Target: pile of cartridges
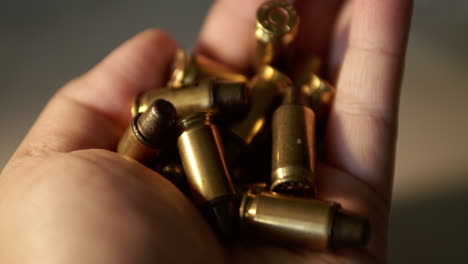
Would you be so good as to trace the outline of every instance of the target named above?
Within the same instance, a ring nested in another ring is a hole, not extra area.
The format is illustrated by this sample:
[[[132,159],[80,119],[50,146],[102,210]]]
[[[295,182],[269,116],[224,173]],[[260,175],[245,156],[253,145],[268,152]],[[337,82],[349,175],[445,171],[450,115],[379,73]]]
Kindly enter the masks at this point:
[[[250,239],[262,238],[267,243],[279,243],[288,246],[320,250],[365,246],[369,233],[368,221],[364,218],[348,214],[336,203],[316,199],[315,179],[316,139],[322,133],[328,110],[334,95],[334,88],[316,75],[320,63],[317,58],[304,56],[299,59],[292,57],[288,48],[297,31],[299,19],[293,6],[284,1],[269,1],[259,7],[254,35],[256,39],[255,76],[248,78],[242,74],[230,71],[222,65],[201,56],[178,51],[174,59],[171,77],[166,88],[146,91],[135,98],[132,108],[133,121],[119,143],[118,152],[134,159],[154,170],[169,180],[188,196],[221,240],[227,242],[237,239],[239,233]]]

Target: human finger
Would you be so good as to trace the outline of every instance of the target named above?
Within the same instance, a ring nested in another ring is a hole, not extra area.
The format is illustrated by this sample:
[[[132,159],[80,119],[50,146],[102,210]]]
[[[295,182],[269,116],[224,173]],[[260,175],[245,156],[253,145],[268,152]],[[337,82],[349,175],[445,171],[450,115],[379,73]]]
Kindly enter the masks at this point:
[[[166,34],[157,30],[149,30],[139,34],[126,42],[114,51],[93,69],[64,86],[50,101],[12,158],[11,163],[23,156],[38,156],[51,152],[66,152],[81,149],[96,148],[113,149],[125,126],[130,122],[130,104],[133,97],[142,91],[162,84],[167,66],[176,49],[176,43]]]

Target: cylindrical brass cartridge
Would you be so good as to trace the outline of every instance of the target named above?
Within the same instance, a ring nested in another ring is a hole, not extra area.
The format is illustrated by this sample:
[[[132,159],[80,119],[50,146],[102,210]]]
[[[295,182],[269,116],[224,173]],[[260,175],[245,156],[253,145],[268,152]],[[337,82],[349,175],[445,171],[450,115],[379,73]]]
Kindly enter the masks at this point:
[[[240,73],[234,72],[230,70],[223,65],[201,55],[189,54],[180,48],[176,53],[174,60],[172,74],[168,83],[167,86],[173,88],[179,88],[193,83],[197,81],[208,79],[217,80],[222,80],[236,82],[247,82],[248,80],[246,76]]]
[[[314,74],[311,74],[309,81],[301,86],[302,90],[308,99],[309,103],[319,119],[325,118],[329,111],[333,102],[334,96],[336,92],[336,88],[332,85],[326,81]]]
[[[181,49],[177,49],[172,66],[172,72],[169,80],[166,86],[173,88],[179,88],[190,84],[196,82],[198,73],[198,68],[194,56],[191,56]]]
[[[229,81],[234,82],[247,82],[248,80],[247,76],[241,73],[233,71],[224,65],[208,58],[204,56],[198,54],[196,55],[191,55],[194,56],[199,70],[198,73],[199,73],[198,80],[208,79],[212,79]]]
[[[292,4],[285,1],[278,1],[267,1],[257,9],[257,18],[255,34],[256,40],[255,66],[259,68],[265,65],[276,65],[283,51],[293,40],[297,32],[299,22],[299,18]]]
[[[325,117],[329,110],[333,100],[336,90],[334,86],[319,77],[320,60],[316,56],[310,55],[304,55],[304,58],[296,64],[293,74],[293,81],[296,86],[301,88],[302,91],[305,96],[307,103],[312,107],[318,118]]]
[[[218,130],[211,122],[211,117],[209,113],[195,113],[183,119],[179,120],[178,124],[181,134],[178,139],[178,147],[180,156],[194,202],[196,203],[207,220],[219,235],[224,239],[229,239],[233,234],[234,225],[236,214],[236,208],[234,196],[235,190],[225,163],[221,140]]]
[[[241,138],[242,138],[247,145],[251,143],[255,138],[267,125],[267,121],[282,95],[292,84],[291,80],[285,75],[271,66],[264,66],[256,75],[249,84],[250,89],[251,101],[250,109],[243,120],[232,127],[232,131]]]
[[[273,116],[272,132],[272,169],[270,190],[279,193],[285,193],[303,196],[313,196],[315,192],[314,180],[315,162],[314,142],[315,118],[314,112],[308,107],[300,104],[282,104],[275,112]]]
[[[350,215],[340,210],[338,204],[309,199],[301,198],[273,193],[248,191],[243,195],[240,207],[240,217],[241,229],[246,233],[254,237],[271,242],[292,246],[297,246],[308,249],[319,250],[360,247],[364,246],[367,242],[369,234],[369,228],[368,221],[360,217]]]
[[[158,99],[163,99],[172,103],[176,108],[178,117],[183,117],[194,112],[206,112],[221,113],[231,117],[235,117],[242,116],[242,112],[245,112],[249,106],[249,99],[248,90],[245,83],[237,82],[227,82],[207,80],[177,89],[152,89],[137,96],[133,103],[132,110],[132,114],[143,113],[151,103]]]
[[[159,154],[163,145],[166,140],[165,136],[170,130],[176,119],[176,110],[172,104],[163,100],[157,100],[144,112],[136,116],[132,121],[129,127],[121,138],[117,147],[117,152],[132,158],[148,166],[152,167],[152,163]]]

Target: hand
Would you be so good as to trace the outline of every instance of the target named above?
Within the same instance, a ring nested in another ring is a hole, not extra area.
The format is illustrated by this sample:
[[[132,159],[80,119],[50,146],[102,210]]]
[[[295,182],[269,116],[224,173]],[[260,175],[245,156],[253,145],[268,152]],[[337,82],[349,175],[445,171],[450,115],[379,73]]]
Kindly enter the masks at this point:
[[[218,244],[212,232],[188,200],[164,178],[136,162],[111,152],[130,120],[129,103],[138,92],[157,86],[162,86],[164,74],[176,48],[175,42],[165,33],[155,30],[143,32],[121,46],[89,72],[65,85],[51,100],[2,173],[0,179],[0,263],[225,263],[340,263],[385,262],[386,236],[390,203],[397,120],[398,97],[412,4],[412,0],[348,0],[339,13],[342,0],[310,1],[296,3],[303,21],[295,50],[324,56],[330,53],[328,75],[336,83],[338,92],[328,120],[325,161],[319,164],[318,181],[319,199],[338,201],[345,209],[370,218],[373,234],[366,250],[325,253],[293,250],[267,245],[250,248],[238,246],[225,250]],[[239,1],[219,0],[214,5],[201,32],[198,51],[237,69],[245,69],[254,51],[252,28],[255,11],[261,1]]]

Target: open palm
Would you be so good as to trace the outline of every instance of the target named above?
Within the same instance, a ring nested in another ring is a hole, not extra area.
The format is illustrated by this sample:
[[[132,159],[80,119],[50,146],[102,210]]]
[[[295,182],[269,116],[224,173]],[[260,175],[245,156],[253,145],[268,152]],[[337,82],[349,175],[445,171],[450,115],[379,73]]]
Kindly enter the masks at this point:
[[[0,262],[5,263],[307,263],[364,263],[385,262],[387,225],[391,194],[399,90],[412,5],[412,0],[348,0],[303,0],[296,3],[302,20],[295,50],[328,58],[326,76],[337,85],[337,95],[329,117],[325,143],[325,154],[318,166],[318,198],[339,202],[347,210],[370,217],[373,234],[368,247],[361,251],[346,251],[323,253],[287,249],[268,245],[250,246],[238,245],[226,250],[218,244],[212,232],[188,200],[165,179],[134,161],[112,152],[130,119],[130,102],[137,93],[156,86],[162,86],[167,67],[177,47],[175,42],[166,34],[157,30],[147,30],[123,44],[92,70],[64,86],[49,103],[2,173],[0,179]],[[262,1],[218,0],[211,9],[201,33],[196,50],[237,70],[247,70],[254,50],[253,28],[255,11]]]

